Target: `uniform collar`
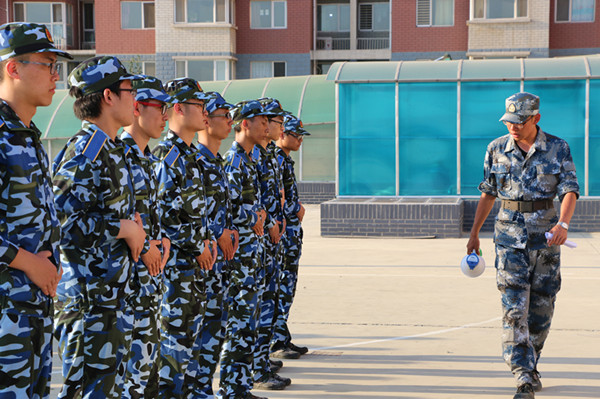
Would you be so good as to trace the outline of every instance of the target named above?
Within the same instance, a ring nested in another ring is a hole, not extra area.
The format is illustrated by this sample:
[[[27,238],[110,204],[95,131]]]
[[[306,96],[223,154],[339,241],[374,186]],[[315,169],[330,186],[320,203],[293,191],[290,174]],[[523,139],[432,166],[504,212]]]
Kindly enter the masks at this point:
[[[547,139],[546,135],[539,126],[536,126],[537,130],[536,139],[531,147],[536,151],[547,151]],[[518,150],[518,147],[513,137],[509,133],[508,135],[509,139],[506,144],[504,152],[509,152]]]
[[[32,131],[37,135],[38,139],[41,138],[41,132],[34,123],[32,120],[29,127],[25,126],[13,109],[3,100],[1,100],[0,105],[0,126],[5,123],[10,130],[26,129]]]
[[[167,139],[174,143],[185,155],[194,154],[197,150],[197,149],[193,144],[189,145],[182,140],[175,132],[170,129],[169,128],[167,135]]]
[[[136,153],[137,153],[138,157],[147,157],[151,154],[150,150],[148,146],[147,145],[143,152],[129,132],[125,131],[123,131],[120,137],[121,140],[130,147],[133,148]]]

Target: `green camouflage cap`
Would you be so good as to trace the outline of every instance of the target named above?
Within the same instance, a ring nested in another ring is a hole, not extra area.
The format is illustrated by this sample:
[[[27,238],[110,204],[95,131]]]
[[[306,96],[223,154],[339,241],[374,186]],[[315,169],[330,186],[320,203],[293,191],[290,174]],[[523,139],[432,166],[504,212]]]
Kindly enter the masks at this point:
[[[240,124],[243,120],[252,118],[256,116],[269,116],[274,114],[266,112],[262,104],[257,100],[250,100],[244,101],[238,103],[231,109],[230,113],[232,117],[234,125]]]
[[[166,93],[163,87],[162,83],[158,78],[151,76],[146,75],[142,75],[141,79],[132,81],[132,88],[136,90],[136,101],[142,101],[152,99],[160,101],[167,103],[173,103],[173,98]]]
[[[207,101],[211,96],[204,92],[199,83],[194,79],[185,77],[187,78],[178,78],[167,82],[164,86],[166,92],[173,98],[175,103],[183,103],[189,100],[193,99]]]
[[[74,58],[67,52],[57,49],[46,26],[41,24],[19,22],[17,23],[10,23],[0,26],[0,62],[19,55],[31,53],[52,52],[58,55],[70,59]]]
[[[120,81],[127,80],[141,79],[144,75],[131,75],[117,58],[113,56],[98,56],[82,62],[69,74],[68,80],[69,88],[73,87],[77,87],[81,89],[84,95],[86,95],[101,91]]]

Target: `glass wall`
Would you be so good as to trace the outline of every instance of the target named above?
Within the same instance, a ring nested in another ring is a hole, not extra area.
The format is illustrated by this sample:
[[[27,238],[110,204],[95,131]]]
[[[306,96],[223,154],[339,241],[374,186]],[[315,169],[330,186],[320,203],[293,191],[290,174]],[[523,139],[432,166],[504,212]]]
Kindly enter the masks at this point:
[[[593,112],[593,110],[600,110],[600,80],[590,80],[590,100],[589,107],[590,111],[589,130],[589,180],[589,195],[594,196],[600,195],[600,112]],[[580,184],[583,176],[580,169],[578,169]]]

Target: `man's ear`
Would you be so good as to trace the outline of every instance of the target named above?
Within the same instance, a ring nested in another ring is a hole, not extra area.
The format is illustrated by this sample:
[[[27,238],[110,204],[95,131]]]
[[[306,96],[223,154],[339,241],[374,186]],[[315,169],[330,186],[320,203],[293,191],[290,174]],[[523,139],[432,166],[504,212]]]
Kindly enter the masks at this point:
[[[114,100],[113,96],[117,95],[109,89],[107,88],[105,89],[104,89],[102,93],[103,95],[103,99],[108,105],[112,105]]]
[[[13,79],[20,79],[20,76],[19,71],[17,66],[18,62],[14,59],[11,59],[6,63],[5,68],[5,74]]]

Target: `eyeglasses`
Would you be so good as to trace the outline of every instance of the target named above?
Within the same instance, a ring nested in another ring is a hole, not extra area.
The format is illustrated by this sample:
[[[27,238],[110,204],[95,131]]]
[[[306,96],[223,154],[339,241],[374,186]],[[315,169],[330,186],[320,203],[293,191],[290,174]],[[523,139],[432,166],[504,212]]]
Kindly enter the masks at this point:
[[[224,117],[229,120],[233,119],[232,118],[229,112],[224,114],[209,114],[208,117],[213,118]]]
[[[52,75],[56,74],[60,74],[62,63],[53,62],[53,63],[34,62],[34,61],[19,60],[18,62],[22,64],[26,64],[43,65],[49,67],[50,73]]]
[[[504,124],[508,127],[513,126],[519,128],[523,128],[525,124],[527,124],[532,118],[533,120],[533,116],[532,116],[528,118],[523,122],[521,123],[512,123],[507,121],[503,121]]]
[[[288,134],[288,135],[293,137],[299,141],[302,141],[304,137],[303,135],[299,135],[294,133],[288,132],[285,133]]]
[[[123,91],[131,93],[131,95],[135,97],[137,95],[137,91],[136,89],[122,88],[118,88],[114,90],[116,91],[115,92]]]
[[[156,103],[152,103],[148,102],[138,101],[138,105],[139,104],[146,106],[155,107],[159,107],[162,115],[165,115],[166,111],[168,110],[169,106],[167,103],[160,104]]]
[[[278,121],[273,119],[269,119],[269,122],[272,122],[280,125],[281,126],[282,126],[284,122],[282,121]]]
[[[203,110],[205,110],[205,104],[203,103],[187,102],[183,102],[181,103],[186,104],[198,106]]]

